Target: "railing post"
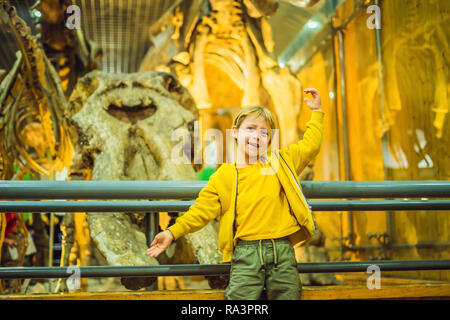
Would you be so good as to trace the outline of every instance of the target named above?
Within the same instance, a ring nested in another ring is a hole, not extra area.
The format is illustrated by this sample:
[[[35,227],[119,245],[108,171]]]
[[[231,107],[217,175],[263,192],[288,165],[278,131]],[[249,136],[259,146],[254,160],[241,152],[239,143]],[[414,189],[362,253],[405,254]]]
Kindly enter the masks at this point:
[[[146,228],[147,246],[149,247],[154,238],[159,231],[159,213],[157,212],[147,212],[146,215],[145,219],[146,223]]]

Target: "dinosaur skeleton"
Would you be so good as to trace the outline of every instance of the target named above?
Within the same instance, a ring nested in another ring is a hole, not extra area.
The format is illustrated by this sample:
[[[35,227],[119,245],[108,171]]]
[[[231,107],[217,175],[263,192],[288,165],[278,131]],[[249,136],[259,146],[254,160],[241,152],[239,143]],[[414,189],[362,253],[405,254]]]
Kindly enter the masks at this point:
[[[47,56],[59,75],[62,87],[66,96],[70,95],[79,78],[89,72],[97,68],[96,59],[102,56],[102,52],[97,44],[85,38],[83,31],[79,29],[75,29],[66,27],[67,18],[67,8],[72,5],[72,1],[66,0],[39,0],[33,8],[41,12],[40,20],[36,24],[39,31],[39,39]]]
[[[44,51],[38,36],[32,35],[30,29],[22,19],[18,16],[15,8],[9,5],[8,1],[0,0],[0,24],[13,34],[20,50],[16,53],[17,59],[9,72],[0,72],[0,180],[19,180],[28,173],[47,176],[69,166],[72,160],[73,152],[71,141],[67,134],[67,125],[62,117],[66,100],[61,84],[60,77]],[[18,223],[13,233],[17,234],[19,257],[12,262],[18,266],[23,265],[26,250],[28,245],[27,231],[23,214],[17,213]],[[20,290],[21,281],[12,286],[13,293]],[[0,219],[0,230],[4,227],[5,223],[4,219]],[[0,237],[0,247],[4,241]],[[14,166],[18,169],[16,173]]]
[[[60,86],[59,78],[42,49],[36,37],[30,34],[30,30],[22,19],[18,17],[15,8],[10,6],[8,2],[0,0],[0,24],[5,25],[14,35],[20,49],[17,53],[17,59],[11,70],[6,74],[0,75],[0,179],[7,180],[21,179],[26,173],[31,172],[47,175],[53,171],[59,171],[71,162],[71,144],[65,130],[65,126],[62,119],[62,114],[65,98]],[[23,214],[18,212],[17,216],[18,222],[14,232],[17,234],[19,257],[11,263],[19,266],[23,264],[28,243],[28,233]],[[20,290],[21,281],[16,281],[12,286],[12,293]],[[4,227],[5,221],[0,220],[0,230]],[[0,238],[0,247],[3,243],[3,238]],[[15,174],[14,166],[19,169]]]
[[[166,70],[177,75],[183,85],[188,88],[195,100],[199,109],[215,109],[211,96],[215,94],[210,89],[218,84],[208,86],[208,80],[205,74],[205,64],[212,65],[228,76],[243,94],[240,106],[263,105],[274,111],[278,118],[278,122],[283,129],[280,144],[287,145],[298,140],[297,123],[291,120],[299,117],[301,98],[301,85],[299,81],[286,67],[280,68],[277,62],[269,56],[273,48],[270,26],[267,21],[267,16],[275,13],[277,6],[277,1],[242,1],[231,0],[197,1],[193,0],[191,5],[200,8],[209,7],[209,10],[204,9],[201,15],[192,16],[190,7],[183,7],[175,13],[176,19],[168,17],[168,33],[172,30],[171,38],[177,50],[176,54],[163,56],[158,50],[150,50],[142,62],[140,70]],[[184,19],[185,24],[173,23]]]
[[[17,60],[13,67],[3,80],[0,89],[0,104],[2,108],[0,116],[0,124],[1,142],[0,151],[3,169],[1,173],[1,179],[19,179],[30,171],[44,175],[48,175],[54,171],[61,171],[65,166],[69,166],[72,158],[72,148],[62,117],[63,110],[66,100],[57,74],[48,59],[36,37],[30,34],[30,30],[25,23],[17,14],[15,8],[10,6],[8,2],[1,0],[0,5],[0,18],[2,23],[7,25],[19,44],[20,50],[17,54]],[[19,172],[14,175],[14,164],[19,168]]]

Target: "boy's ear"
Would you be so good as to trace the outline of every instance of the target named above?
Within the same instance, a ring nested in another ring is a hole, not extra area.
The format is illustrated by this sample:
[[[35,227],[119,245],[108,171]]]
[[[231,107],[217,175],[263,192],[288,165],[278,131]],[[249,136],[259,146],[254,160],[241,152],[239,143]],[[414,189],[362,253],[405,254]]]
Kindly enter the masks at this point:
[[[238,135],[238,129],[234,124],[231,129],[231,134],[234,139],[237,139]]]

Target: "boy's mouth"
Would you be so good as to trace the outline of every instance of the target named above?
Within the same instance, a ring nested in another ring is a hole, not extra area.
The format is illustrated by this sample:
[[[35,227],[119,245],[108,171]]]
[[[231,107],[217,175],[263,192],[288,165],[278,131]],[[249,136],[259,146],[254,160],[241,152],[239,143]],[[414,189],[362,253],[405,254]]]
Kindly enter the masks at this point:
[[[254,143],[250,142],[248,144],[253,147],[255,148],[259,148],[259,144],[258,143]]]

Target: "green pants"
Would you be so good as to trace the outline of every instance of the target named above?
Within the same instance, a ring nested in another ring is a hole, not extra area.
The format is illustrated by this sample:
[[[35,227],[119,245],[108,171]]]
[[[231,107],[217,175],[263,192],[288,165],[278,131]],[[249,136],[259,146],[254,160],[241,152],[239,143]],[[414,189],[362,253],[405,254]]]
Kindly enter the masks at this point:
[[[226,300],[255,300],[260,298],[264,289],[268,300],[299,300],[301,292],[301,284],[296,262],[294,250],[287,238],[276,239],[248,241],[239,240],[235,249],[231,262],[230,281],[225,293]]]

